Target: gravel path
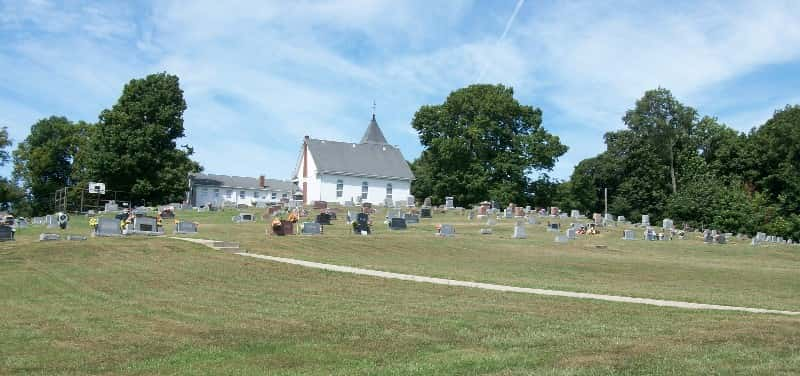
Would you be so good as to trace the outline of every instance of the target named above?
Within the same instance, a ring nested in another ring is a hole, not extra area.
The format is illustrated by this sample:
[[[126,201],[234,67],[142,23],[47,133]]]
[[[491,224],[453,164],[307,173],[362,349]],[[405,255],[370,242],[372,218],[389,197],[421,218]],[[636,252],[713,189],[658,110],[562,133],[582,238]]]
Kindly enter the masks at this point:
[[[465,281],[446,279],[389,272],[329,264],[242,252],[234,252],[234,254],[242,256],[324,270],[391,279],[473,288],[506,292],[512,292],[583,299],[651,305],[655,306],[702,310],[715,310],[788,315],[800,315],[800,312],[757,308],[730,306],[643,298],[552,290],[520,287]],[[210,246],[214,241],[200,239],[176,238]]]

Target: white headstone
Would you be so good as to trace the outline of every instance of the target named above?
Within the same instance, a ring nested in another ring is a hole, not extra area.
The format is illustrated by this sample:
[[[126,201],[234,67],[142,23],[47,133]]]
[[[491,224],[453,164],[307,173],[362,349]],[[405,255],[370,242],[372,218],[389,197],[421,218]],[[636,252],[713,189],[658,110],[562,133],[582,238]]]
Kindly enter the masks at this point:
[[[524,223],[520,221],[518,221],[515,225],[514,230],[514,234],[513,232],[512,238],[517,239],[523,239],[527,238],[525,230]]]

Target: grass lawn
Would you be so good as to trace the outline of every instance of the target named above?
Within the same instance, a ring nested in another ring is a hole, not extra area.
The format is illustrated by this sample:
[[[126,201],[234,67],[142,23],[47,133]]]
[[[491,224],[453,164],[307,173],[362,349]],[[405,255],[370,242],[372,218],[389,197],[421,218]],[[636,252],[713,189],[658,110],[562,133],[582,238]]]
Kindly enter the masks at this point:
[[[85,242],[34,242],[41,228],[21,230],[17,243],[0,243],[0,374],[380,374],[681,374],[795,374],[800,371],[800,317],[686,310],[495,292],[380,279],[315,270],[245,258],[166,238],[91,239]],[[389,233],[378,223],[375,237],[348,236],[341,221],[319,237],[265,238],[264,223],[230,225],[231,212],[221,214],[180,214],[202,222],[199,237],[238,240],[247,251],[394,271],[525,286],[799,310],[797,274],[800,250],[788,247],[708,246],[696,241],[655,243],[618,241],[621,231],[558,246],[544,229],[528,229],[529,240],[511,240],[509,224],[499,225],[492,236],[477,236],[478,227],[453,216],[444,221],[456,224],[457,238],[433,239],[431,221],[401,233]],[[71,233],[87,232],[83,220],[73,219]]]

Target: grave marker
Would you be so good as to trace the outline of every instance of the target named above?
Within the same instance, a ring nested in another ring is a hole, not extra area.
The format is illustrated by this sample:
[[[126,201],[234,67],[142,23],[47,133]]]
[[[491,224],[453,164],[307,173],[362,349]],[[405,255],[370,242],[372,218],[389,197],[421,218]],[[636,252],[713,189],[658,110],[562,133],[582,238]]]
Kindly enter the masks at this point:
[[[419,215],[406,213],[403,217],[406,221],[407,224],[418,224],[419,222]]]
[[[391,218],[390,221],[389,225],[389,229],[394,230],[405,230],[407,227],[406,220],[403,218]]]
[[[198,232],[198,228],[196,223],[187,221],[178,221],[180,222],[176,223],[175,233],[184,234],[193,234]]]
[[[567,236],[563,235],[556,235],[554,241],[556,243],[568,243],[569,240]]]
[[[355,221],[353,227],[354,233],[359,234],[369,234],[371,231],[369,224],[369,215],[364,213],[358,213]]]
[[[420,218],[432,218],[431,211],[431,209],[429,208],[424,207],[420,209]]]
[[[120,220],[109,218],[99,218],[97,226],[94,232],[95,236],[122,236],[122,231],[120,227]]]
[[[314,222],[304,222],[302,223],[301,234],[304,235],[318,235],[322,233],[322,227],[320,223]]]
[[[15,233],[14,229],[10,226],[6,225],[0,225],[0,241],[13,241],[14,239]]]
[[[322,225],[330,225],[331,223],[331,215],[327,213],[321,213],[316,216],[315,222]]]
[[[55,241],[60,240],[60,236],[59,234],[47,233],[41,233],[39,237],[39,241]]]
[[[454,207],[454,198],[449,196],[447,197],[445,197],[445,209],[453,209]]]
[[[455,235],[455,230],[453,225],[449,224],[441,224],[438,230],[440,230],[435,234],[438,236],[447,237],[451,237]]]
[[[575,228],[569,228],[571,229],[567,229],[566,234],[567,238],[570,240],[576,240],[577,238],[577,232]]]
[[[525,226],[523,221],[517,221],[514,227],[514,232],[512,236],[512,238],[517,239],[523,239],[527,238],[525,230]]]
[[[623,233],[623,240],[636,240],[635,233],[633,230],[624,230]]]
[[[642,215],[642,218],[641,225],[645,227],[648,226],[650,226],[649,215]]]

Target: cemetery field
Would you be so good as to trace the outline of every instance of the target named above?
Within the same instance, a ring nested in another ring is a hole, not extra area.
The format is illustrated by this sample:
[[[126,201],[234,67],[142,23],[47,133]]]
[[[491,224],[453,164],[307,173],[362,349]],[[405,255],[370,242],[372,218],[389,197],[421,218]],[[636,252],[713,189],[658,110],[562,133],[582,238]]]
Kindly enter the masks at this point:
[[[691,310],[489,291],[383,279],[317,270],[247,258],[164,237],[96,238],[81,242],[36,242],[41,226],[20,230],[17,242],[0,244],[0,374],[389,374],[587,374],[610,373],[663,374],[795,374],[800,368],[800,316]],[[512,224],[495,225],[494,235],[477,235],[479,226],[450,214],[392,233],[376,222],[374,237],[349,236],[341,219],[319,236],[265,237],[265,223],[230,224],[231,213],[179,213],[180,218],[200,221],[200,238],[236,240],[249,252],[424,275],[525,286],[793,310],[800,310],[796,272],[800,263],[797,248],[770,246],[755,248],[743,244],[707,245],[697,240],[654,242],[618,240],[622,230],[558,245],[544,227],[528,226],[528,239],[510,239]],[[456,224],[456,238],[436,239],[431,233],[439,221]],[[88,226],[74,218],[69,233],[88,233]]]
[[[479,230],[486,221],[469,221],[455,214],[437,215],[403,231],[389,231],[386,225],[375,220],[373,236],[365,237],[350,234],[349,228],[341,218],[325,228],[322,236],[265,237],[265,222],[231,224],[231,211],[224,214],[192,213],[202,223],[199,237],[237,241],[247,252],[401,273],[527,287],[717,304],[800,311],[800,247],[781,245],[751,246],[747,240],[738,242],[734,239],[725,245],[703,243],[699,233],[690,233],[686,240],[660,241],[621,241],[623,227],[610,228],[594,236],[583,235],[567,244],[554,244],[555,233],[547,232],[544,224],[526,225],[528,239],[511,239],[514,220],[499,221],[491,235],[480,235]],[[454,223],[457,231],[456,237],[444,239],[433,236],[435,223]],[[570,224],[568,219],[563,221],[564,228]],[[643,231],[636,229],[638,238]]]
[[[528,374],[535,370],[543,374],[589,374],[606,373],[687,374],[730,373],[791,374],[800,369],[800,317],[688,310],[496,292],[354,276],[250,259],[184,242],[163,238],[95,239],[84,242],[39,243],[27,232],[15,244],[0,243],[0,369],[0,374],[333,374]]]

